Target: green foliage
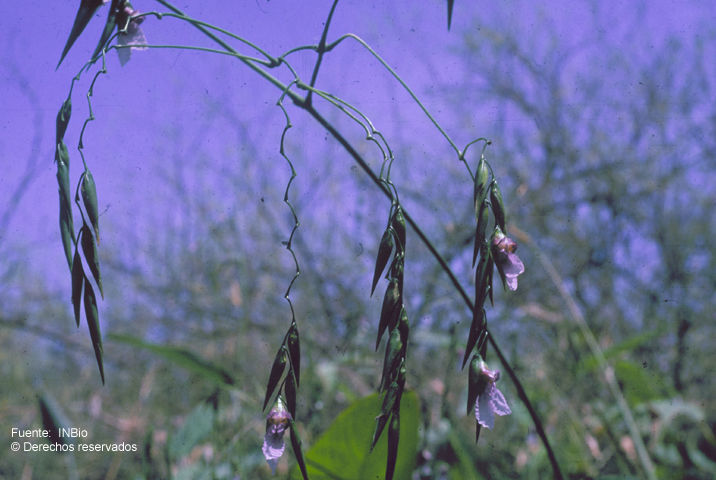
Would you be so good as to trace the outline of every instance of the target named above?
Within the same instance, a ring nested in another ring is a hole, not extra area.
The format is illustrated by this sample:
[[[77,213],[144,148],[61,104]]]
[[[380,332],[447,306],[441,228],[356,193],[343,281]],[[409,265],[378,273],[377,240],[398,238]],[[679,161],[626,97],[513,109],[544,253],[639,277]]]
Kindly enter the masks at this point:
[[[388,442],[387,436],[382,436],[375,448],[371,450],[372,423],[365,420],[374,417],[383,400],[377,393],[355,401],[344,411],[340,414],[305,454],[309,477],[316,480],[325,479],[360,480],[385,478],[386,450]],[[419,408],[417,395],[413,392],[407,391],[402,396],[400,411],[400,443],[396,457],[395,478],[400,479],[409,478],[414,465],[418,442]],[[291,475],[293,479],[300,479],[298,469],[294,468]]]
[[[186,418],[183,424],[175,434],[170,437],[168,444],[168,451],[170,459],[175,463],[187,455],[201,442],[207,439],[214,427],[215,416],[215,412],[211,405],[205,403],[201,403],[194,408]]]

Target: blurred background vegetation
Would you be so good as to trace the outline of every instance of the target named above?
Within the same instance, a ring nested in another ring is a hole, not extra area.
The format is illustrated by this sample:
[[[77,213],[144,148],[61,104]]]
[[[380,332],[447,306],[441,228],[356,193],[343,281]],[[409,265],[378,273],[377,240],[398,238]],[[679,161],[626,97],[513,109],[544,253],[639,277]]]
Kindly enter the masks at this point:
[[[496,294],[495,308],[488,310],[489,324],[543,420],[567,478],[642,478],[646,475],[621,407],[604,379],[612,375],[629,409],[659,478],[714,478],[716,454],[713,366],[715,259],[713,250],[716,171],[716,86],[712,59],[716,57],[714,26],[659,40],[598,8],[591,13],[591,28],[577,41],[566,43],[548,17],[537,29],[496,7],[476,18],[451,56],[463,74],[426,92],[455,108],[450,131],[470,127],[486,111],[493,120],[477,133],[494,141],[487,151],[508,206],[511,231],[527,269],[515,294]],[[151,156],[170,161],[145,162],[157,187],[132,219],[103,215],[101,254],[106,300],[101,304],[108,385],[101,386],[86,330],[75,331],[67,285],[53,282],[24,262],[34,247],[0,239],[0,414],[4,425],[32,428],[42,425],[37,394],[53,399],[72,425],[88,429],[92,441],[137,443],[138,453],[109,455],[11,454],[7,434],[0,438],[0,478],[56,478],[77,474],[79,478],[270,478],[260,447],[265,427],[261,407],[268,370],[291,316],[282,295],[292,275],[292,261],[281,244],[291,230],[290,214],[281,202],[289,171],[276,152],[262,150],[262,131],[220,94],[195,106],[204,126],[187,132],[180,121],[158,128],[154,152],[126,152],[142,162]],[[298,414],[304,445],[310,448],[343,408],[376,390],[383,356],[373,352],[381,296],[368,297],[374,259],[389,205],[333,141],[297,115],[287,143],[299,175],[292,192],[301,224],[294,241],[302,272],[293,290],[304,353]],[[420,434],[413,478],[550,478],[552,471],[526,411],[505,376],[500,385],[514,411],[474,443],[474,418],[465,415],[466,375],[458,369],[471,316],[431,256],[409,230],[406,293],[411,324],[408,385],[420,398]],[[470,292],[473,221],[471,186],[463,167],[444,149],[416,147],[406,127],[389,138],[397,156],[393,174],[403,201]],[[395,108],[390,117],[394,125],[415,123],[414,113]],[[338,115],[331,118],[358,143],[362,134]],[[380,160],[365,142],[359,146],[377,168]],[[294,461],[286,454],[277,471],[284,477]],[[0,209],[5,228],[14,205]],[[487,353],[490,366],[500,368],[496,358]]]

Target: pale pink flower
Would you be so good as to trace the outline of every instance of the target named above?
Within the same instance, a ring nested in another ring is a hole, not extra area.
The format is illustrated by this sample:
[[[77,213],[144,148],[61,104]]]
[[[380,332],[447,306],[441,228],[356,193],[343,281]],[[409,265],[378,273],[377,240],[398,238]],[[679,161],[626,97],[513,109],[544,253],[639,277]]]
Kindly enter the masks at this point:
[[[497,228],[492,240],[492,251],[494,260],[502,279],[506,284],[510,290],[516,290],[518,286],[518,276],[525,272],[524,264],[515,252],[517,248],[517,243],[513,240],[505,235]]]
[[[496,387],[496,383],[501,373],[497,370],[489,370],[485,362],[481,360],[480,369],[480,375],[483,381],[479,382],[484,385],[483,391],[478,393],[477,400],[475,406],[475,413],[478,423],[484,427],[491,429],[494,427],[495,414],[502,416],[508,415],[512,413],[510,408],[502,392]]]
[[[283,437],[285,432],[289,426],[291,417],[283,402],[279,397],[269,413],[266,422],[266,431],[262,451],[269,466],[274,474],[279,460],[285,449],[285,445]]]
[[[139,25],[144,21],[143,17],[135,18],[140,13],[129,5],[125,4],[124,8],[119,17],[119,28],[122,29],[126,24],[126,31],[120,30],[117,41],[118,45],[123,46],[131,46],[128,48],[118,48],[117,51],[121,65],[124,66],[130,59],[132,50],[147,50],[146,46],[147,42],[143,32]]]

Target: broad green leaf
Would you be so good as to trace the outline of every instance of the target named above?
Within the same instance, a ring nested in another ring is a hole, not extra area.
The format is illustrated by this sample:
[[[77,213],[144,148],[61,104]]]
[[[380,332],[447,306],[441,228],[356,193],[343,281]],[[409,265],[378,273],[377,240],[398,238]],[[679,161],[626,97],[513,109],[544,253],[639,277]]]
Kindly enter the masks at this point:
[[[67,444],[74,443],[73,437],[59,436],[59,430],[65,428],[70,428],[72,424],[62,409],[53,397],[48,392],[40,392],[38,395],[39,406],[43,424],[43,428],[49,432],[49,436],[48,440],[54,443]]]
[[[384,478],[387,461],[387,435],[383,436],[371,453],[370,446],[373,430],[373,420],[383,401],[379,395],[375,394],[356,401],[340,414],[325,432],[306,453],[307,472],[312,480],[325,480],[330,479],[355,480],[380,479]],[[403,394],[400,406],[400,442],[397,453],[394,479],[410,479],[413,469],[417,450],[419,417],[418,399],[415,393],[407,391]],[[295,480],[301,478],[297,465],[291,472],[291,478]]]
[[[117,16],[120,0],[112,0],[105,25],[99,41],[95,50],[92,56],[93,59],[100,53],[105,46],[117,24]]]
[[[615,373],[620,383],[623,387],[624,394],[630,406],[635,406],[644,402],[657,399],[662,397],[666,390],[663,380],[657,376],[648,374],[642,366],[625,360],[615,362]]]
[[[665,334],[667,329],[662,328],[639,333],[611,346],[603,351],[605,359],[609,360],[615,358],[623,353],[634,351],[644,345],[650,344],[655,339]],[[579,363],[579,372],[586,373],[597,368],[599,363],[592,354]]]
[[[223,387],[232,386],[235,382],[231,374],[221,367],[214,364],[198,356],[192,352],[179,347],[167,346],[150,343],[129,335],[115,334],[110,334],[106,339],[122,343],[149,351],[160,356],[166,360],[178,366],[209,380],[210,380]]]
[[[85,279],[83,268],[78,250],[75,250],[71,269],[72,285],[72,292],[71,294],[73,307],[77,328],[80,324],[80,311],[82,296],[82,289]]]
[[[94,231],[95,237],[97,244],[100,244],[98,218],[98,203],[95,182],[91,173],[87,168],[82,176],[81,193],[84,205]]]
[[[57,69],[76,40],[83,31],[97,9],[103,4],[103,0],[81,0],[79,9],[77,13],[69,36],[67,40],[59,61],[56,68]]]
[[[96,282],[101,294],[102,298],[104,298],[100,271],[99,266],[99,258],[96,244],[92,235],[91,231],[85,223],[80,231],[80,241],[85,259]]]
[[[72,107],[71,100],[69,96],[63,103],[57,115],[56,120],[56,143],[60,143],[63,139],[70,119]]]
[[[388,227],[385,231],[381,239],[377,256],[371,290],[371,296],[372,296],[380,277],[386,266],[394,245],[392,230]]]
[[[280,380],[283,375],[287,361],[287,355],[286,348],[282,345],[276,355],[270,372],[263,408],[265,410],[274,392],[278,386]]]
[[[168,444],[168,449],[170,457],[174,462],[180,460],[191,452],[193,448],[206,438],[210,434],[213,429],[215,413],[213,408],[204,402],[195,407],[185,420],[183,424],[175,434],[170,437]]]
[[[103,384],[105,383],[105,379],[103,365],[103,350],[98,313],[95,293],[89,281],[85,278],[84,285],[84,302],[85,314],[98,366]]]

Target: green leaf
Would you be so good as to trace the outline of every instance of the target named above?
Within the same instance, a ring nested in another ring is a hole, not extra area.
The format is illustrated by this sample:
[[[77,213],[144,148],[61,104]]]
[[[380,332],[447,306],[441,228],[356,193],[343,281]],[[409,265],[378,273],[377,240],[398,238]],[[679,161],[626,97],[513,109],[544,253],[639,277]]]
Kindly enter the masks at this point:
[[[377,338],[375,348],[377,351],[382,337],[385,331],[389,326],[391,330],[398,322],[401,309],[399,282],[393,278],[390,282],[385,294],[382,306]]]
[[[265,410],[269,402],[269,401],[278,385],[281,378],[284,372],[287,360],[287,355],[285,347],[281,346],[276,356],[270,372],[263,408]]]
[[[58,68],[61,63],[78,37],[83,31],[97,9],[102,5],[103,1],[101,0],[81,0],[79,8],[77,13],[69,36],[67,40],[59,61],[56,68]]]
[[[91,272],[99,288],[102,298],[104,298],[101,277],[99,267],[99,258],[96,244],[89,228],[85,223],[80,231],[81,244],[83,253]]]
[[[158,355],[177,366],[185,369],[217,384],[222,387],[228,387],[234,385],[235,382],[231,374],[221,367],[212,363],[185,349],[179,347],[167,346],[150,343],[129,335],[115,334],[111,334],[106,338],[111,341],[115,341],[146,350]]]
[[[80,324],[80,309],[82,297],[82,289],[85,277],[78,249],[75,251],[71,268],[72,286],[72,291],[71,296],[77,328]]]
[[[180,460],[187,455],[202,441],[210,434],[213,429],[215,414],[214,408],[204,402],[195,407],[187,417],[183,424],[175,434],[170,437],[168,444],[168,449],[170,457],[174,462]]]
[[[69,177],[69,155],[65,142],[61,141],[56,144],[55,159],[57,166],[56,176],[59,189],[59,201],[60,207],[59,218],[59,222],[61,238],[68,265],[71,271],[72,265],[72,253],[75,240],[72,214],[71,199]]]
[[[372,282],[371,295],[372,296],[380,277],[386,266],[394,245],[392,230],[388,227],[385,231],[380,242],[376,261],[374,274]]]
[[[49,432],[49,440],[53,443],[67,444],[74,443],[73,437],[59,436],[59,430],[65,428],[70,428],[72,425],[65,413],[52,396],[46,392],[40,392],[38,395],[39,406],[43,425],[43,429]]]
[[[97,244],[100,242],[98,220],[98,203],[95,182],[91,173],[87,168],[82,176],[81,193],[83,202],[94,231]]]
[[[72,107],[71,100],[69,96],[63,103],[57,115],[56,120],[56,143],[60,143],[63,139],[70,119]]]
[[[89,281],[85,278],[84,285],[84,302],[85,314],[98,366],[103,384],[105,383],[105,379],[103,365],[103,350],[98,313],[95,293]]]
[[[323,480],[339,478],[343,480],[361,480],[383,478],[387,461],[387,436],[383,436],[371,453],[370,446],[373,427],[371,422],[381,405],[380,395],[374,394],[356,401],[340,414],[325,432],[306,453],[307,472],[312,480]],[[403,394],[400,406],[400,445],[397,453],[394,478],[399,479],[411,478],[417,452],[419,416],[418,399],[415,393],[407,391]],[[292,480],[301,478],[298,465],[291,472]]]
[[[99,41],[95,50],[91,58],[95,58],[105,46],[115,27],[117,22],[117,17],[120,0],[112,0],[105,25]]]

